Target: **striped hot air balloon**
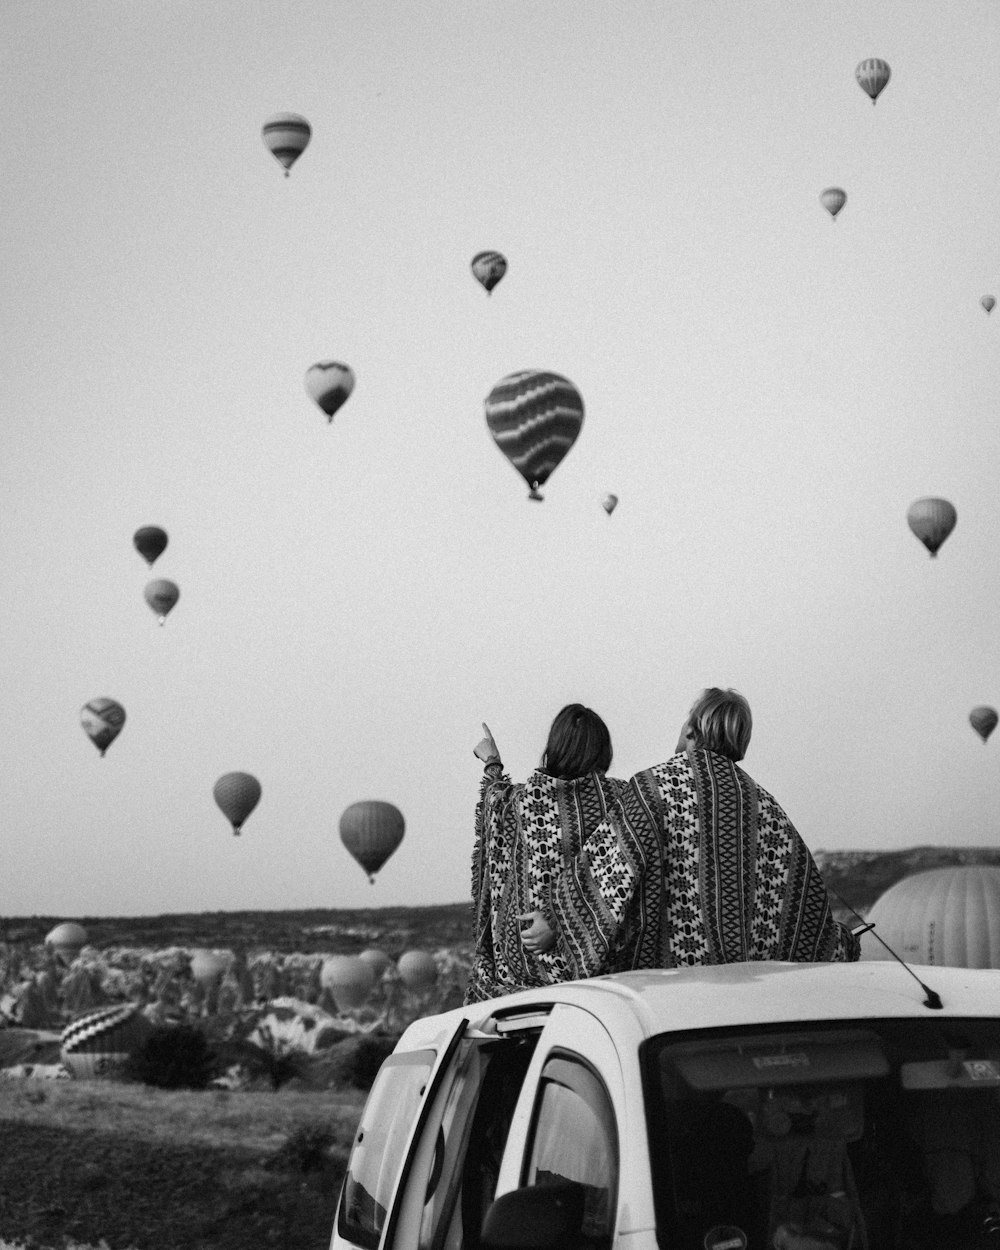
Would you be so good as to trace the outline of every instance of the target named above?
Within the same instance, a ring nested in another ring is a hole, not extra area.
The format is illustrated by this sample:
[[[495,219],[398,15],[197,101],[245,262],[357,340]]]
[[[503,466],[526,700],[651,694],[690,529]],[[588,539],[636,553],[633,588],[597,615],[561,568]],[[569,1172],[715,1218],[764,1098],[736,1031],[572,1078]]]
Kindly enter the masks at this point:
[[[142,1045],[153,1029],[137,1003],[126,1003],[102,1008],[84,1015],[67,1026],[61,1034],[61,1061],[74,1078],[83,1079],[108,1076],[120,1071]]]
[[[351,368],[345,364],[335,361],[323,361],[312,365],[305,374],[305,388],[310,397],[327,416],[328,422],[332,422],[333,416],[352,393],[355,383],[355,376]]]
[[[907,520],[909,527],[914,534],[924,545],[933,557],[954,528],[957,520],[957,514],[953,505],[945,499],[933,497],[917,499],[908,509]]]
[[[292,166],[307,146],[311,137],[311,128],[309,123],[303,116],[293,113],[278,113],[267,119],[262,128],[262,137],[265,144],[284,169],[286,179]]]
[[[874,105],[879,95],[888,83],[891,75],[890,67],[886,61],[880,58],[868,58],[861,61],[856,68],[855,75],[857,82],[871,99]]]
[[[105,697],[99,697],[91,700],[81,708],[80,719],[83,729],[103,757],[107,749],[120,733],[126,719],[125,709],[116,700]]]
[[[399,845],[404,835],[405,823],[402,813],[393,804],[379,800],[364,800],[350,805],[341,815],[339,825],[340,837],[345,847],[369,876],[370,883],[374,884],[375,875]]]
[[[875,931],[902,959],[919,964],[977,968],[1000,968],[1000,867],[981,864],[928,870],[904,878],[882,894],[869,911],[867,919],[875,924]],[[888,959],[892,957],[870,933],[862,936],[861,959]]]
[[[500,282],[507,270],[507,260],[500,252],[487,250],[476,253],[471,262],[471,270],[476,278],[489,294],[496,285]]]
[[[993,707],[983,705],[974,707],[969,714],[970,723],[985,744],[998,723],[998,713]]]
[[[529,498],[539,500],[543,498],[539,490],[570,449],[579,434],[584,419],[584,405],[581,395],[570,381],[558,374],[536,370],[527,370],[508,375],[496,385],[485,400],[486,420],[495,442],[529,486]]]

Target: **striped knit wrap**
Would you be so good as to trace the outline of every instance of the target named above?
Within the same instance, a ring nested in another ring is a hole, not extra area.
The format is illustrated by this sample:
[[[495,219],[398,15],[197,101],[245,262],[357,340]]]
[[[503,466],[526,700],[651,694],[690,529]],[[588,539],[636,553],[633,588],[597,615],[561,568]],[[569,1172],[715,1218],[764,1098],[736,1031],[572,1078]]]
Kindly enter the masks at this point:
[[[591,832],[598,827],[618,828],[622,822],[621,799],[627,784],[595,772],[573,780],[555,779],[539,769],[523,783],[513,784],[498,763],[486,767],[477,809],[472,871],[472,887],[476,948],[465,1002],[473,1002],[527,987],[548,985],[574,977],[574,960],[568,957],[563,926],[557,946],[550,953],[534,956],[522,945],[519,915],[538,910],[554,921],[553,888],[586,848]],[[585,914],[572,925],[575,942],[601,947],[588,953],[588,962],[609,964],[609,954],[617,938],[621,918],[606,901],[613,892],[596,865],[581,884],[578,905]],[[627,895],[634,895],[634,882],[627,881]]]
[[[584,851],[556,885],[554,911],[574,977],[608,971],[607,966],[590,960],[595,938],[589,931],[578,941],[573,928],[588,917],[587,901],[608,879],[632,880],[636,887],[631,898],[616,894],[611,903],[622,919],[613,968],[669,967],[750,960],[853,961],[859,957],[859,941],[834,919],[824,883],[808,849],[776,800],[732,761],[708,750],[691,750],[632,777],[623,802],[624,819],[613,828],[607,823],[594,831]]]

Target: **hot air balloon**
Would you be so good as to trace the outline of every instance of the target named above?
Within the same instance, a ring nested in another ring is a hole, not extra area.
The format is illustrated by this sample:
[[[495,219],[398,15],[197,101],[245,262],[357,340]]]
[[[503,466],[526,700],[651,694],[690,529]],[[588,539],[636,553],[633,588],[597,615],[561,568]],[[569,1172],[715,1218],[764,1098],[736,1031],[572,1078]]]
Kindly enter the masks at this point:
[[[968,865],[933,869],[908,876],[885,891],[869,911],[867,919],[875,923],[875,931],[903,960],[926,965],[941,965],[971,968],[1000,968],[1000,866]],[[868,960],[892,958],[871,934],[862,936],[862,958]]]
[[[332,994],[339,1009],[355,1009],[364,1005],[375,985],[376,975],[371,965],[357,956],[338,955],[324,959],[320,974],[321,985]]]
[[[933,557],[954,528],[957,520],[956,510],[950,502],[940,498],[929,497],[916,500],[909,508],[907,514],[907,522],[912,532],[925,546]]]
[[[53,928],[47,935],[45,939],[45,946],[67,961],[72,962],[79,954],[88,939],[87,931],[76,922],[64,922]]]
[[[162,626],[166,617],[179,599],[179,588],[174,582],[163,579],[157,579],[148,583],[144,590],[144,597],[149,606],[158,617],[158,623]]]
[[[871,97],[874,106],[878,96],[888,83],[891,75],[891,71],[888,63],[880,58],[868,58],[860,62],[856,68],[855,77],[861,88]]]
[[[969,713],[970,724],[985,743],[995,728],[998,722],[998,712],[990,706],[976,706]]]
[[[828,187],[819,196],[822,205],[829,213],[834,220],[845,204],[847,199],[846,193],[839,187]]]
[[[409,989],[420,992],[430,988],[437,980],[437,969],[435,961],[429,953],[419,950],[411,950],[402,954],[397,963],[400,978]]]
[[[137,1052],[152,1031],[152,1026],[135,1002],[101,1008],[87,1014],[69,1024],[61,1034],[60,1060],[74,1078],[83,1079],[112,1075],[125,1067],[131,1056]]]
[[[495,386],[485,401],[486,420],[495,442],[529,486],[529,498],[540,501],[543,497],[538,489],[560,463],[577,438],[583,423],[584,407],[582,398],[572,383],[558,374],[535,370],[527,370],[508,375]]]
[[[307,146],[311,137],[311,128],[309,122],[303,117],[294,113],[278,113],[267,119],[262,128],[262,137],[265,144],[284,169],[286,179],[292,166]]]
[[[489,294],[503,277],[507,269],[507,260],[500,252],[487,250],[477,253],[472,259],[471,268],[474,275]]]
[[[995,298],[991,295],[984,295],[980,301],[981,305],[989,316],[996,303]]]
[[[238,771],[224,774],[218,778],[213,788],[213,796],[220,809],[230,822],[235,835],[240,835],[243,824],[258,804],[262,792],[260,783],[253,775]]]
[[[351,394],[355,384],[355,375],[348,365],[334,361],[324,361],[312,365],[305,374],[305,387],[308,394],[327,416],[328,422],[332,423],[333,416]]]
[[[97,697],[84,705],[80,713],[82,727],[102,756],[121,731],[126,719],[125,709],[115,700],[104,697]]]
[[[405,823],[402,813],[391,803],[378,800],[364,800],[351,805],[341,814],[339,826],[341,840],[350,853],[369,876],[370,883],[374,884],[375,875],[399,845],[404,835]]]
[[[602,506],[608,515],[611,515],[619,503],[617,495],[610,494],[605,495],[602,501]]]
[[[384,951],[378,948],[368,948],[360,953],[358,958],[370,966],[374,972],[376,980],[380,979],[387,968],[391,965],[392,961]]]
[[[209,989],[222,978],[228,969],[231,962],[231,956],[227,953],[206,949],[196,949],[191,952],[190,969],[193,979],[205,989]]]
[[[151,566],[168,545],[168,535],[162,528],[155,526],[145,526],[137,529],[133,537],[133,543],[136,549]]]

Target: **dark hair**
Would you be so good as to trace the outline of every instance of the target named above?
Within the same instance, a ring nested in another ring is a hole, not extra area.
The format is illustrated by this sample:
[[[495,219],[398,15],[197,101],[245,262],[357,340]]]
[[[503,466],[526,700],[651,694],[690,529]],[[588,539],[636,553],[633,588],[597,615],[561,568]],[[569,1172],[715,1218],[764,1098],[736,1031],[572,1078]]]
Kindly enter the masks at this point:
[[[606,772],[611,765],[612,749],[609,731],[601,718],[589,708],[577,703],[565,706],[554,719],[542,759],[542,768],[551,776],[563,779],[574,779],[593,771]]]

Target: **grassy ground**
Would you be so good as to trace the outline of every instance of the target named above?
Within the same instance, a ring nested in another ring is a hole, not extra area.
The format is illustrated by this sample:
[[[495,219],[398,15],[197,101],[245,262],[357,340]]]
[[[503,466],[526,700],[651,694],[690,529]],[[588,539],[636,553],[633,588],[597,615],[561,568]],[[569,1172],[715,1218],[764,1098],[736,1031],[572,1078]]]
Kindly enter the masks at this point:
[[[0,1237],[10,1242],[61,1248],[68,1242],[96,1245],[102,1242],[113,1250],[326,1250],[334,1208],[364,1094],[357,1091],[166,1091],[105,1081],[45,1082],[27,1080],[0,1082]]]

